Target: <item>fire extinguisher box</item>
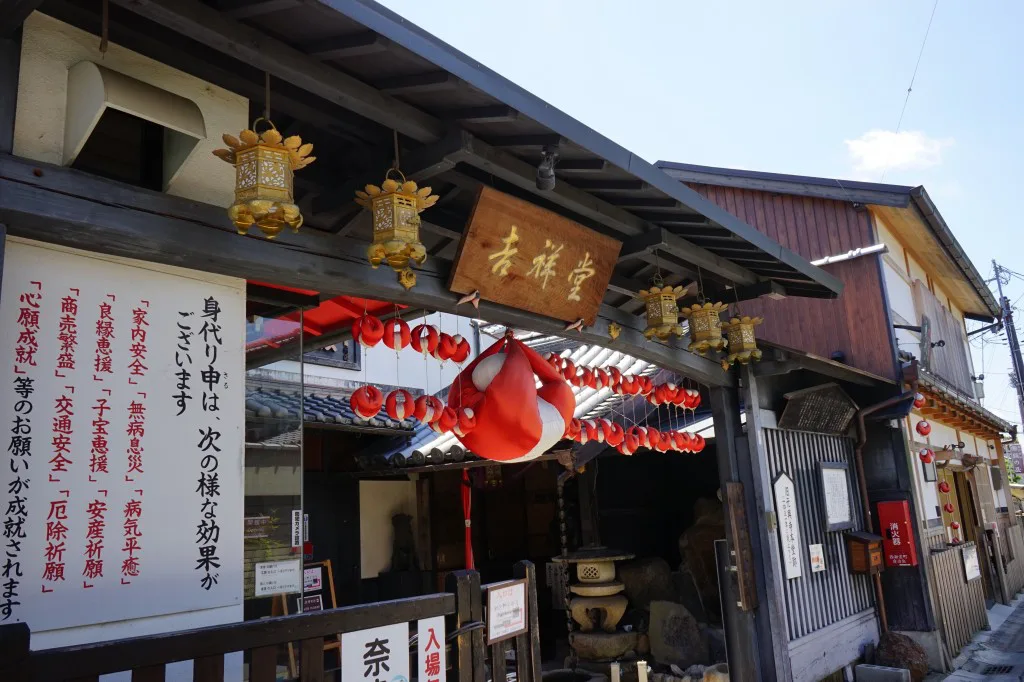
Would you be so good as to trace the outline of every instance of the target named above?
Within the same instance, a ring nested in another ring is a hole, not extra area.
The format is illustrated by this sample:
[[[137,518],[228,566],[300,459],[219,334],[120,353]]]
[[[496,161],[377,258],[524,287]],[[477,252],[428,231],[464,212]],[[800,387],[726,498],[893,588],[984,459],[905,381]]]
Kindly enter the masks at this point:
[[[908,501],[904,500],[880,502],[877,505],[878,517],[882,537],[886,565],[890,567],[917,566],[918,562],[917,550],[915,544]]]

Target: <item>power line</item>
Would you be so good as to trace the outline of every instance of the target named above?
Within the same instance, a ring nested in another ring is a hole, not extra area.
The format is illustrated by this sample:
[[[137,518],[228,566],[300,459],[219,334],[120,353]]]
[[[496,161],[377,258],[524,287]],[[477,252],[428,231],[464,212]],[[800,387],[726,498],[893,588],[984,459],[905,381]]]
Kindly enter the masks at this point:
[[[926,29],[908,88],[895,131],[898,136],[907,106],[911,95],[914,82],[921,62],[932,24],[937,8],[938,0],[935,0]],[[888,164],[880,177],[883,181],[888,169]]]

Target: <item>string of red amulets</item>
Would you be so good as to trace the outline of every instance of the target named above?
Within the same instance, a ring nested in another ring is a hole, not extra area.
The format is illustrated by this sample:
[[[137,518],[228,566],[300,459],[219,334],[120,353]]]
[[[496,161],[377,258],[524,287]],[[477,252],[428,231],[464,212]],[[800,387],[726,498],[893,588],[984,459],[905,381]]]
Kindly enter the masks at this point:
[[[396,351],[410,347],[421,354],[431,356],[442,362],[450,360],[458,364],[465,362],[468,358],[471,351],[470,343],[460,335],[453,336],[439,331],[434,325],[420,324],[411,328],[408,323],[399,318],[392,318],[384,322],[372,315],[365,314],[353,321],[352,332],[354,341],[366,347],[373,347],[382,341],[389,348]]]

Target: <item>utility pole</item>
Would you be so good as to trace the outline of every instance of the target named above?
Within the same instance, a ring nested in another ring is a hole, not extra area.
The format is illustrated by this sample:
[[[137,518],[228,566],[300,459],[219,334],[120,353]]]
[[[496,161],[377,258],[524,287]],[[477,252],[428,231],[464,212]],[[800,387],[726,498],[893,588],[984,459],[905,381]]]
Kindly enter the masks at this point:
[[[1002,283],[1003,268],[993,259],[993,264],[999,295],[1003,326],[1007,336],[1013,371],[1012,380],[1017,393],[1019,410],[1021,415],[1022,425],[1024,425],[1024,363],[1022,359],[1020,346],[1013,320],[1013,312],[1008,298],[1003,294]]]

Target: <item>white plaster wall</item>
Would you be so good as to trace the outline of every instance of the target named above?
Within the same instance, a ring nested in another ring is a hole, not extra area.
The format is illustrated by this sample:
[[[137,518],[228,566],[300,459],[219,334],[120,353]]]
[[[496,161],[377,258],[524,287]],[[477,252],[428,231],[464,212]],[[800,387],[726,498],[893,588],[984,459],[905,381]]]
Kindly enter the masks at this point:
[[[914,424],[923,417],[917,414],[912,414],[910,419],[905,420],[904,427],[909,436],[910,450],[910,465],[915,473],[916,487],[919,493],[917,497],[919,502],[918,516],[923,519],[930,519],[939,518],[940,514],[937,510],[939,503],[939,498],[936,481],[928,482],[924,476],[924,468],[918,455],[919,450],[926,444],[931,445],[914,430]]]
[[[58,165],[62,164],[68,68],[82,61],[92,61],[105,67],[194,101],[203,115],[208,138],[200,141],[167,193],[207,203],[228,206],[233,199],[234,171],[230,165],[213,156],[211,151],[223,145],[220,138],[223,133],[236,134],[248,126],[248,100],[242,97],[121,47],[111,42],[105,55],[98,52],[100,38],[35,11],[25,22],[23,36],[13,154],[39,161]]]
[[[380,572],[390,569],[394,537],[392,519],[394,515],[402,513],[412,516],[413,522],[414,538],[417,523],[416,481],[359,481],[359,504],[361,571],[361,578],[376,578]]]

